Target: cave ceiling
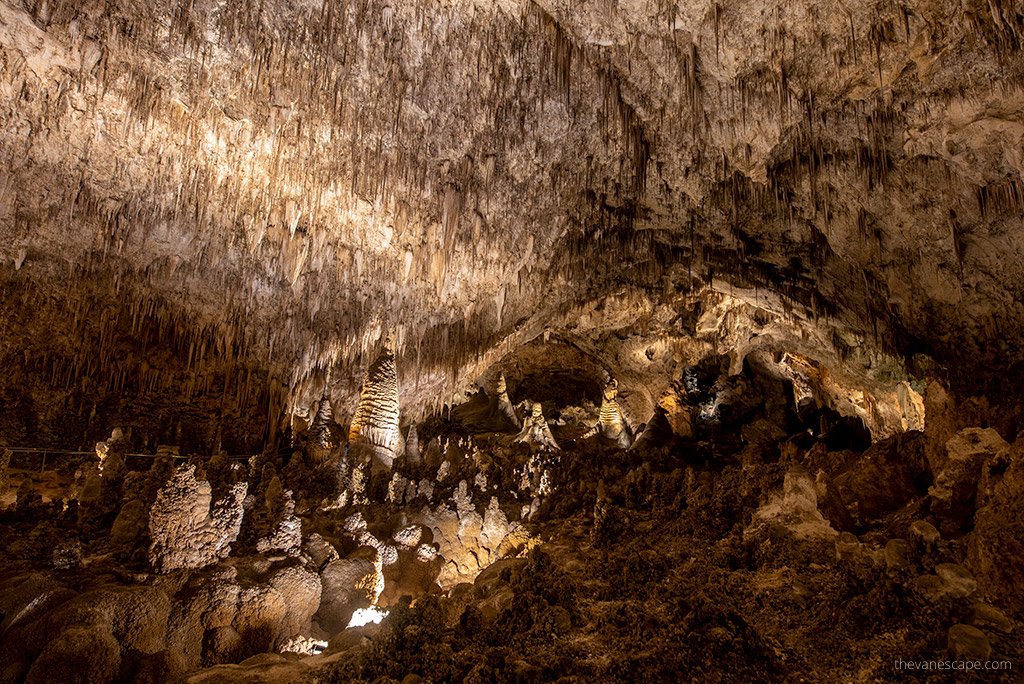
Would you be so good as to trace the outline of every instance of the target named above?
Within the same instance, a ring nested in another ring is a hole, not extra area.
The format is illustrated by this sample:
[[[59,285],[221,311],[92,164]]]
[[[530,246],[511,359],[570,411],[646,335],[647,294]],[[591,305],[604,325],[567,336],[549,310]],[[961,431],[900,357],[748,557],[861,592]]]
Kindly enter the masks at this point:
[[[521,344],[552,330],[586,347],[586,328],[608,300],[637,302],[631,321],[651,315],[665,333],[687,334],[679,316],[662,315],[713,291],[745,301],[818,336],[823,355],[833,340],[855,338],[896,356],[923,352],[977,383],[1020,361],[1024,195],[1024,99],[1020,17],[1006,4],[977,2],[561,1],[183,0],[179,2],[26,0],[0,3],[0,220],[5,358],[66,385],[157,385],[175,355],[193,369],[221,362],[235,366],[236,392],[262,392],[269,405],[320,392],[329,366],[334,399],[356,397],[363,372],[383,335],[394,332],[405,403],[413,411],[438,404]]]

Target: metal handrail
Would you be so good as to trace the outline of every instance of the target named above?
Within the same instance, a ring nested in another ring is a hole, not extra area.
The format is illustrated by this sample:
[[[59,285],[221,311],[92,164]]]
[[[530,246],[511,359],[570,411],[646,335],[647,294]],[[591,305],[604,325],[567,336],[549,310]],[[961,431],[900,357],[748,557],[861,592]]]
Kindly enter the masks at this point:
[[[0,450],[7,450],[13,453],[21,453],[40,454],[42,458],[39,473],[45,472],[46,456],[50,454],[57,455],[86,455],[95,454],[95,450],[85,451],[78,451],[24,447],[13,447],[0,445]],[[125,461],[130,457],[138,457],[155,459],[159,454],[126,453],[120,454]],[[252,455],[229,455],[228,458],[235,460],[248,460]],[[191,456],[186,456],[170,454],[162,454],[175,459],[184,460],[191,458]]]

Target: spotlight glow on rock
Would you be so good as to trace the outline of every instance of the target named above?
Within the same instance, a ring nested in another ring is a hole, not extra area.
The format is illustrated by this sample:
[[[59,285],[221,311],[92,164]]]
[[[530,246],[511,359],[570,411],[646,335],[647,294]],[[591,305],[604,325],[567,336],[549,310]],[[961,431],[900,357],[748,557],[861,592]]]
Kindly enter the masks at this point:
[[[388,611],[372,606],[370,607],[357,609],[353,614],[349,623],[348,628],[359,627],[372,623],[379,624],[383,618],[388,615]]]

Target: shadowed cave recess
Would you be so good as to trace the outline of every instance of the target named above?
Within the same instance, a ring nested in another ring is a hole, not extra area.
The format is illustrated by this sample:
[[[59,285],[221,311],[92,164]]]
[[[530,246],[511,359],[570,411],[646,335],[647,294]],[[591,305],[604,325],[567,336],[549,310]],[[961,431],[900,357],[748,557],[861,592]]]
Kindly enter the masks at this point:
[[[902,682],[942,666],[944,681],[1020,682],[1024,666],[1024,388],[1024,5],[1011,0],[409,0],[0,0],[0,683],[307,682]]]

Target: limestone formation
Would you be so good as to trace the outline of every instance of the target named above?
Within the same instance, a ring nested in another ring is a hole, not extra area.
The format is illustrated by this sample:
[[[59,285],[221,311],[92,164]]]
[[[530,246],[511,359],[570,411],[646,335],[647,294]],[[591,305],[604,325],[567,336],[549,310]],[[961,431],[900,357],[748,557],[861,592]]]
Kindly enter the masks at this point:
[[[333,634],[347,627],[352,614],[355,610],[373,605],[380,591],[378,587],[379,563],[376,551],[369,549],[357,551],[348,557],[331,562],[322,570],[323,597],[319,607],[318,620],[322,628]]]
[[[793,467],[786,473],[781,492],[771,494],[763,505],[755,511],[749,526],[743,532],[744,536],[756,536],[768,533],[773,528],[783,530],[800,540],[834,539],[838,534],[822,516],[817,507],[817,495],[814,480],[807,471],[799,467]]]
[[[320,400],[316,413],[308,432],[306,447],[306,453],[314,466],[325,462],[331,457],[338,445],[333,429],[333,414],[329,398],[325,394]]]
[[[905,381],[896,386],[901,414],[902,428],[905,430],[924,431],[926,418],[924,401],[922,395],[916,392],[909,382]]]
[[[407,463],[414,466],[419,465],[422,461],[419,442],[418,433],[415,423],[412,423],[408,430],[405,441],[405,455]]]
[[[0,683],[307,682],[869,682],[901,679],[899,663],[988,658],[1013,670],[974,674],[987,682],[1019,677],[1024,588],[1024,20],[1020,0],[930,0],[926,2],[729,0],[259,0],[7,0],[0,9]]]
[[[354,415],[349,433],[349,442],[356,448],[364,448],[372,459],[373,465],[389,471],[397,455],[401,437],[399,430],[399,397],[394,352],[387,343],[384,350],[371,365],[363,382],[359,404]]]
[[[932,463],[934,482],[929,491],[932,501],[932,509],[938,514],[959,524],[970,519],[983,466],[987,461],[1002,457],[1010,447],[994,429],[967,428],[961,431],[947,441],[945,458]]]
[[[659,406],[655,411],[647,423],[641,426],[639,434],[630,447],[629,451],[642,451],[651,447],[664,445],[674,437],[674,430],[667,417],[665,410]]]
[[[169,483],[160,490],[150,511],[148,524],[150,536],[149,560],[156,571],[165,572],[183,568],[200,568],[215,562],[229,553],[231,543],[238,537],[243,515],[242,502],[247,492],[247,483],[233,485],[227,496],[215,502],[211,500],[211,489],[208,482],[195,480],[193,465],[180,466]]]
[[[1019,618],[1024,615],[1024,584],[1019,579],[1024,571],[1024,460],[1021,456],[1018,440],[1013,449],[994,459],[984,471],[979,492],[979,508],[973,517],[974,528],[969,538],[967,563],[987,592],[998,598],[998,606],[1003,607]]]
[[[553,436],[544,417],[541,402],[528,403],[530,412],[523,422],[523,428],[516,437],[515,441],[525,443],[540,449],[553,450],[559,450],[560,448]]]
[[[521,424],[509,397],[507,391],[507,385],[505,376],[503,372],[499,372],[495,382],[493,393],[489,396],[490,406],[490,411],[493,416],[502,420],[510,427],[517,430],[521,428]]]
[[[313,533],[308,537],[303,545],[303,549],[309,557],[316,569],[320,570],[328,563],[339,559],[339,555],[336,549],[318,533]]]
[[[672,386],[664,392],[658,402],[658,407],[663,413],[674,434],[678,437],[686,438],[693,436],[695,411],[688,400],[685,387],[680,382],[673,382]]]
[[[444,501],[433,508],[425,508],[413,519],[416,523],[430,529],[437,553],[443,561],[437,581],[443,589],[463,581],[471,580],[483,569],[506,554],[511,555],[520,551],[529,544],[528,537],[517,523],[510,523],[497,497],[491,497],[487,506],[480,512],[469,496],[467,483],[462,480],[453,495],[453,507]]]
[[[271,486],[268,486],[266,498],[267,534],[258,539],[256,545],[259,553],[267,554],[275,552],[284,552],[290,555],[299,555],[302,538],[302,522],[294,513],[295,505],[291,490],[282,490],[280,480],[275,476]]]
[[[613,377],[605,386],[603,390],[598,422],[583,436],[584,440],[599,434],[604,438],[614,441],[619,447],[626,449],[630,447],[632,442],[630,431],[623,419],[616,399],[618,392],[618,386],[617,382]]]
[[[136,541],[147,527],[148,512],[144,503],[137,499],[132,499],[124,504],[113,523],[110,532],[110,540],[112,544],[119,546],[129,546]]]
[[[277,571],[269,579],[268,584],[284,598],[285,608],[284,616],[277,631],[279,644],[296,636],[308,636],[312,628],[312,618],[321,604],[322,590],[322,582],[319,576],[300,567],[292,566]]]

